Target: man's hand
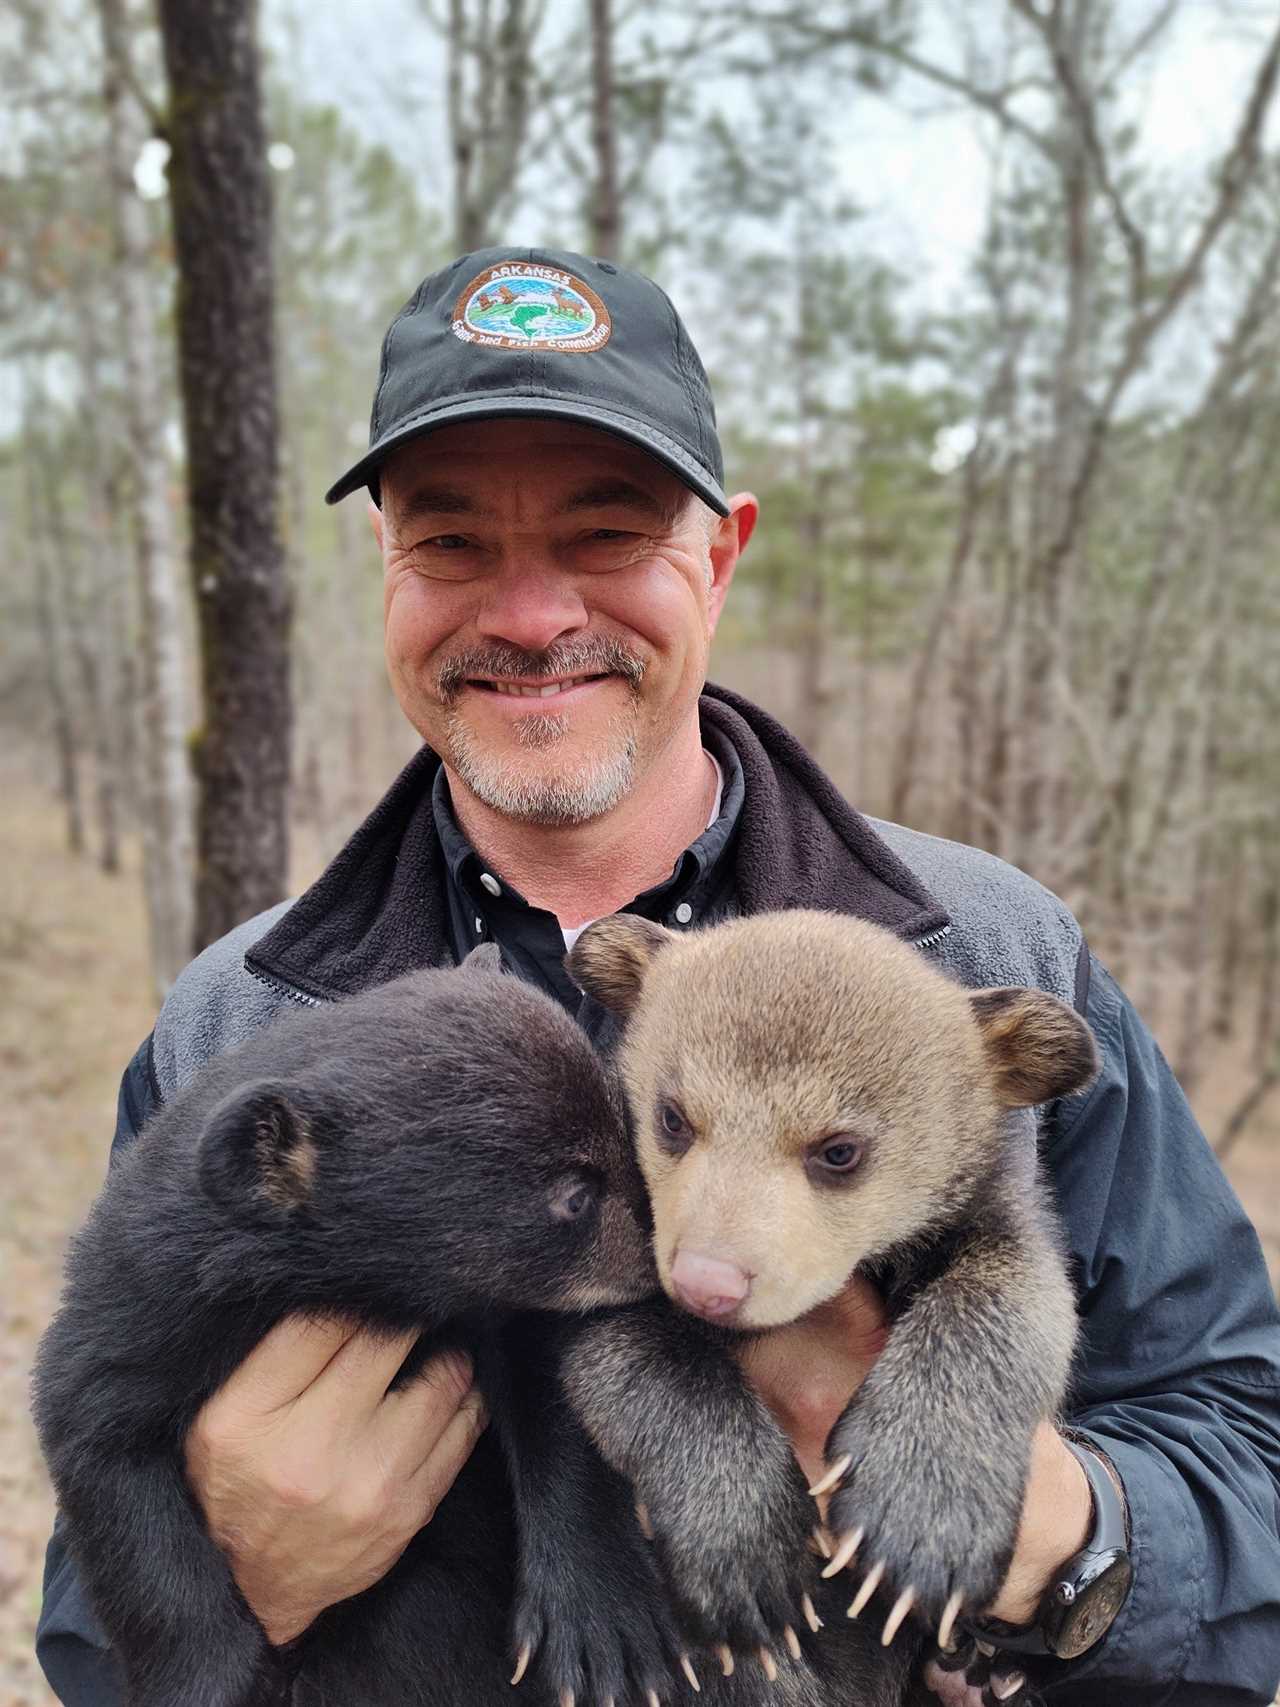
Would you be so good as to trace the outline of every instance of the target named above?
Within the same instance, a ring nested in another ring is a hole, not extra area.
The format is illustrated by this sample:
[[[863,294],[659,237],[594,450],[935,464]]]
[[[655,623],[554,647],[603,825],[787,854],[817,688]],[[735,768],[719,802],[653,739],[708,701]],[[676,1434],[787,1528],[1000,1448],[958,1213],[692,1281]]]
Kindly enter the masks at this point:
[[[824,1446],[833,1425],[871,1369],[888,1336],[889,1327],[881,1299],[868,1283],[855,1276],[841,1294],[791,1326],[771,1331],[744,1346],[739,1356],[743,1370],[789,1436],[796,1457],[812,1485],[825,1471]],[[984,1614],[1016,1624],[1031,1622],[1053,1572],[1083,1546],[1089,1531],[1091,1496],[1083,1470],[1047,1420],[1037,1429],[1019,1530],[1011,1565],[999,1594]],[[825,1496],[817,1505],[825,1516]]]
[[[826,1472],[824,1451],[829,1432],[874,1364],[887,1339],[888,1323],[881,1297],[868,1282],[855,1275],[841,1293],[796,1322],[747,1341],[738,1355],[744,1373],[790,1438],[793,1450],[811,1486]],[[825,1515],[826,1498],[819,1500],[819,1509]]]
[[[392,1339],[347,1323],[292,1316],[276,1326],[201,1410],[187,1437],[185,1466],[215,1540],[227,1554],[236,1582],[272,1643],[281,1644],[299,1635],[328,1606],[364,1590],[384,1576],[437,1507],[466,1461],[487,1419],[466,1354],[447,1353],[429,1361],[413,1381],[392,1393],[387,1388],[417,1338],[413,1332]]]

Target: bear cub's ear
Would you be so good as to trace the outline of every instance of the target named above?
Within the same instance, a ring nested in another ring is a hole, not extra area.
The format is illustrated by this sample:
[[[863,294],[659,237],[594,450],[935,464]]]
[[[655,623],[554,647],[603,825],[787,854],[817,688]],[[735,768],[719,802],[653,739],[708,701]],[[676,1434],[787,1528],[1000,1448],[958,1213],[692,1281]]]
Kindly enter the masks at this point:
[[[459,970],[467,973],[478,972],[500,974],[504,971],[500,947],[495,943],[481,943],[471,950],[459,964]]]
[[[1044,991],[1010,987],[978,991],[969,998],[983,1038],[997,1096],[1007,1107],[1032,1107],[1082,1090],[1095,1079],[1099,1065],[1096,1045],[1090,1029],[1073,1009]]]
[[[583,931],[566,957],[566,968],[578,986],[615,1013],[625,1018],[635,1007],[652,961],[660,951],[677,938],[674,932],[636,914],[616,914],[594,922]]]
[[[209,1117],[199,1143],[199,1174],[204,1191],[236,1219],[247,1223],[281,1219],[306,1204],[311,1194],[317,1162],[317,1148],[307,1117],[288,1086],[261,1080],[232,1092]]]

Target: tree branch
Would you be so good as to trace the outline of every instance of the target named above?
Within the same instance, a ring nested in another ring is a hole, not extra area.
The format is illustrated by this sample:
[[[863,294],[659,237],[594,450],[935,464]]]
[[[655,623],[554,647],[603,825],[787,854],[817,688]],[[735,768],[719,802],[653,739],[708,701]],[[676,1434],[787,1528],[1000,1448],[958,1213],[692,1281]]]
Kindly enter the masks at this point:
[[[1219,174],[1219,193],[1203,222],[1192,249],[1160,299],[1149,311],[1134,318],[1123,352],[1089,427],[1084,452],[1068,497],[1064,524],[1044,560],[1049,575],[1070,551],[1083,517],[1085,497],[1094,478],[1115,408],[1153,342],[1198,279],[1210,251],[1235,210],[1258,163],[1261,132],[1280,72],[1280,27],[1279,23],[1258,71],[1240,126]]]
[[[1213,1145],[1214,1151],[1219,1160],[1224,1160],[1235,1146],[1250,1120],[1273,1090],[1280,1084],[1280,1064],[1264,1072],[1237,1105],[1228,1118]]]
[[[902,44],[881,37],[872,29],[855,21],[838,27],[821,25],[802,16],[780,17],[775,14],[747,10],[738,14],[739,23],[753,24],[766,30],[781,23],[807,44],[797,57],[806,59],[842,46],[853,46],[877,53],[927,81],[960,96],[997,119],[1006,128],[1022,136],[1047,158],[1054,159],[1052,141],[1009,107],[1010,87],[990,88],[980,86],[959,73],[924,59]]]
[[[1042,37],[1050,54],[1059,85],[1070,106],[1099,186],[1110,208],[1128,255],[1130,280],[1130,303],[1134,310],[1140,310],[1147,293],[1146,240],[1132,221],[1111,171],[1098,129],[1094,103],[1082,87],[1054,19],[1046,20],[1029,0],[1009,0],[1013,9],[1030,23]]]

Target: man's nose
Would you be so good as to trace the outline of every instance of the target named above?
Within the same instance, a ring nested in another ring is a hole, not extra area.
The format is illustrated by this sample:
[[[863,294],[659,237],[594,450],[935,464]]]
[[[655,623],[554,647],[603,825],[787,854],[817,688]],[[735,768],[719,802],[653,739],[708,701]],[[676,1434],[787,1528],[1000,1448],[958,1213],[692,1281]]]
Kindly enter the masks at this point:
[[[523,558],[507,563],[490,583],[476,625],[482,635],[531,652],[543,650],[565,635],[576,633],[586,626],[590,618],[575,579],[551,563]]]

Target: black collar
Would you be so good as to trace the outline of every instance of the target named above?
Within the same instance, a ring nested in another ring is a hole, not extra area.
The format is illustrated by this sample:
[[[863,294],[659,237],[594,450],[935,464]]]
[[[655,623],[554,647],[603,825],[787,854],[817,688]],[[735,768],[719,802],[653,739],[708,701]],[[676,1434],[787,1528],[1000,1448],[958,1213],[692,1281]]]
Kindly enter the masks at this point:
[[[734,693],[709,685],[699,703],[705,743],[721,735],[741,764],[743,796],[730,852],[737,908],[742,914],[804,906],[850,913],[883,925],[904,939],[917,940],[948,924],[947,914],[786,731],[768,715]],[[324,873],[245,955],[249,970],[325,1001],[353,994],[419,967],[451,963],[453,955],[446,891],[447,867],[432,802],[439,756],[423,747]]]

